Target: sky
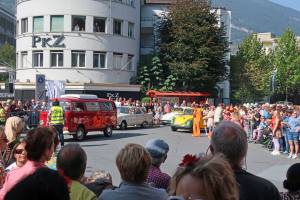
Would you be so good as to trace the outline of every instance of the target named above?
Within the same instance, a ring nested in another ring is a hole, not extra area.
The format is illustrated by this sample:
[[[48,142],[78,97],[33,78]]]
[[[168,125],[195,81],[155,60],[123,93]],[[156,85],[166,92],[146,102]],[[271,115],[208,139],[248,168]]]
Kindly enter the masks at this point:
[[[287,7],[293,8],[299,11],[300,11],[300,0],[269,0],[271,1]]]

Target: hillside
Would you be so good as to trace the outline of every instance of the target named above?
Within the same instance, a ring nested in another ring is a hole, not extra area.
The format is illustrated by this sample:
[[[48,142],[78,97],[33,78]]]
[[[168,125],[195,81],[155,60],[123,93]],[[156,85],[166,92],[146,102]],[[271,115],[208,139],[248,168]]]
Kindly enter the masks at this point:
[[[297,35],[300,35],[300,12],[296,10],[281,6],[272,2],[268,0],[212,0],[214,6],[225,7],[232,11],[232,40],[235,44],[241,42],[244,37],[248,34],[252,32],[271,32],[277,35],[281,35],[286,28],[290,27],[294,30]]]

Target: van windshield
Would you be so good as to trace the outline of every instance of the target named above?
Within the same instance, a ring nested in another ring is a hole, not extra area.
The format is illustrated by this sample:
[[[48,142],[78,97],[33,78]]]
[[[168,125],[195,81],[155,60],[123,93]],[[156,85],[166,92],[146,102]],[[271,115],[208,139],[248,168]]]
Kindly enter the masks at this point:
[[[60,103],[59,101],[60,105],[64,110],[65,111],[70,111],[71,109],[71,103],[70,102],[60,101]]]

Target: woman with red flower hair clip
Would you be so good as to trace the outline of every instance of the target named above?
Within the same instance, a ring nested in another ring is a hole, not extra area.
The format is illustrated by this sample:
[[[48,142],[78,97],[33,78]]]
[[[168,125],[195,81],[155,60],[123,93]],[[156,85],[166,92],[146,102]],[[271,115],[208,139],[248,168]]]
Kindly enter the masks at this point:
[[[236,183],[233,172],[229,164],[222,155],[217,155],[213,157],[209,157],[201,158],[191,155],[186,155],[172,178],[171,182],[170,195],[174,195],[168,199],[179,199],[181,198],[185,200],[238,200],[239,198],[237,183]]]

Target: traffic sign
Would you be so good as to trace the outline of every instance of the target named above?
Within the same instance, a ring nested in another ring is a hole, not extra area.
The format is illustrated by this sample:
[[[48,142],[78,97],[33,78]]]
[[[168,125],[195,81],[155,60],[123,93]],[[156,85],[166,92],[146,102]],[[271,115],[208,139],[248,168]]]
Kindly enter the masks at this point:
[[[45,100],[46,96],[45,83],[45,75],[43,74],[37,74],[36,77],[36,82],[35,97],[36,100]]]

